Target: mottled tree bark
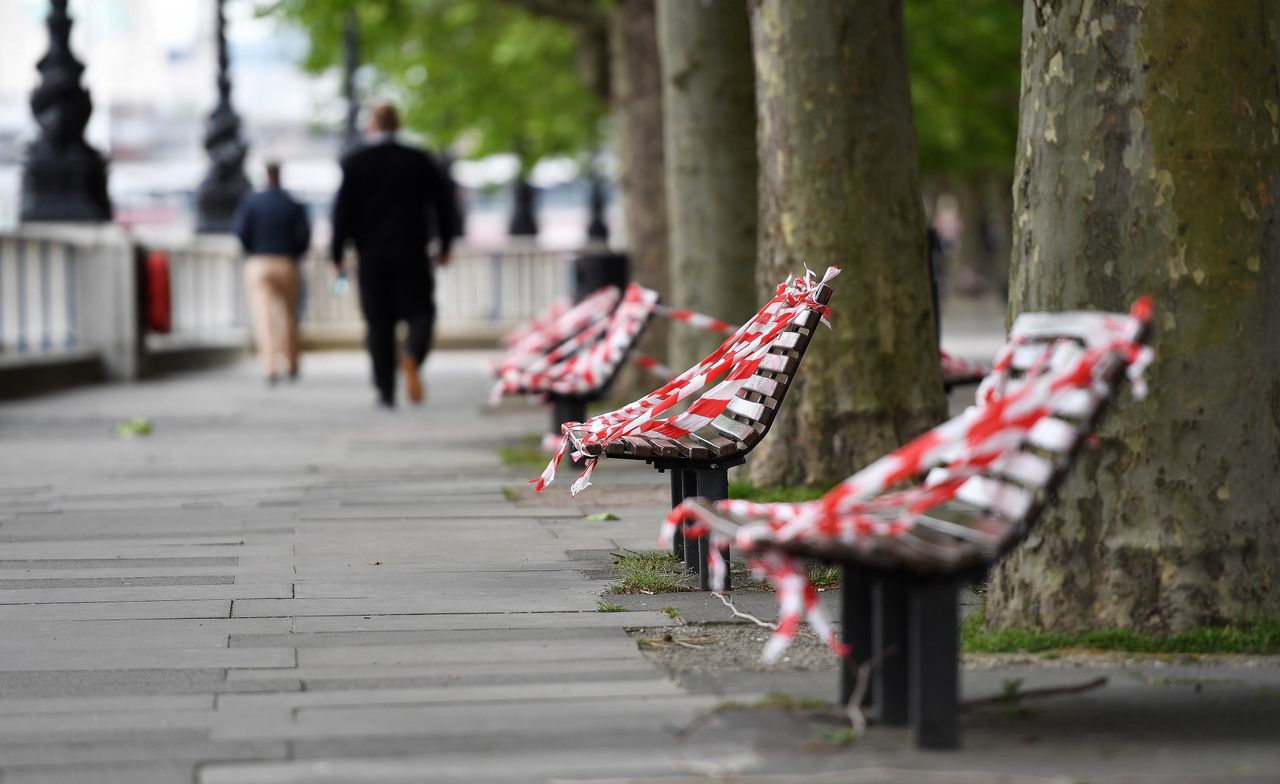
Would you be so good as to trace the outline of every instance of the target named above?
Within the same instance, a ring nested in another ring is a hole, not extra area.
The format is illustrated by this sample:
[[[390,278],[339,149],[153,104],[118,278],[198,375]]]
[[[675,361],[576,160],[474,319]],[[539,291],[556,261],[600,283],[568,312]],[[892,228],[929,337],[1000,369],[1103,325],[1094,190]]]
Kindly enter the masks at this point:
[[[1280,5],[1261,2],[1165,2],[1161,0],[1028,2],[1024,14],[1021,114],[1015,192],[1011,311],[1076,308],[1124,309],[1138,294],[1154,293],[1156,362],[1149,372],[1151,396],[1139,404],[1125,395],[1101,433],[1101,448],[1086,452],[1032,537],[997,571],[990,594],[989,615],[993,624],[1065,630],[1118,626],[1163,634],[1200,625],[1280,616],[1280,481],[1280,280],[1277,276],[1280,180]]]
[[[616,0],[610,15],[610,40],[613,116],[616,129],[620,187],[633,280],[657,291],[669,302],[667,206],[664,177],[664,142],[661,77],[654,0]],[[654,378],[630,366],[622,373],[611,392],[615,398],[630,400],[646,393],[656,386]],[[653,319],[640,340],[638,351],[664,359],[666,355],[667,327],[664,319]]]
[[[758,283],[767,294],[789,273],[836,264],[845,271],[834,283],[832,331],[823,330],[815,337],[772,432],[752,456],[752,478],[768,484],[832,483],[939,422],[945,413],[932,312],[915,138],[910,101],[900,0],[869,0],[855,4],[833,0],[751,0],[757,83],[761,226]]]
[[[670,230],[671,304],[735,323],[746,321],[758,309],[755,273],[757,250],[757,183],[755,81],[749,21],[744,0],[658,0],[659,37],[663,70],[663,105],[666,130],[666,177]],[[690,367],[717,347],[725,336],[676,323],[670,326],[669,359],[674,370]]]

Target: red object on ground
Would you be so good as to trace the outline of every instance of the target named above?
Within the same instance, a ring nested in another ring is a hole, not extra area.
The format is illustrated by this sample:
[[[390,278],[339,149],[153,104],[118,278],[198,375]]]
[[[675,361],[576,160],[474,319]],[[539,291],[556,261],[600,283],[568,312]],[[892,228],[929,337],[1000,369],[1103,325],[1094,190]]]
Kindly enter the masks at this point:
[[[172,317],[171,296],[168,253],[154,249],[148,253],[145,262],[145,323],[148,331],[158,333],[170,333],[172,326]]]

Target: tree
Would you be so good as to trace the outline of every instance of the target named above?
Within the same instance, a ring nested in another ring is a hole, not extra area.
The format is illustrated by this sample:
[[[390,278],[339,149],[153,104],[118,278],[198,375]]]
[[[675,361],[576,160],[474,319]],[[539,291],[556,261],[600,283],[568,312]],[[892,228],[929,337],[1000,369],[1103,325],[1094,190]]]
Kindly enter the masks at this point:
[[[601,138],[604,103],[583,79],[579,70],[579,42],[573,30],[499,0],[281,0],[269,9],[301,25],[309,34],[310,48],[304,65],[318,72],[341,63],[343,23],[348,11],[357,13],[363,54],[376,73],[382,87],[403,102],[406,125],[440,148],[462,143],[469,158],[504,152],[518,152],[523,176],[543,157],[575,154],[596,148]]]
[[[666,130],[666,180],[670,219],[671,304],[737,323],[747,320],[756,311],[757,199],[756,118],[751,36],[746,7],[742,0],[715,0],[693,3],[682,0],[661,0],[658,4],[659,37],[663,77],[663,107]],[[669,355],[672,367],[687,368],[708,355],[724,337],[676,323],[671,328]]]
[[[751,0],[751,11],[757,82],[761,228],[758,279],[763,294],[804,264],[818,271],[833,263],[845,271],[834,283],[832,330],[817,335],[770,435],[756,450],[751,473],[759,482],[830,484],[938,423],[945,412],[927,270],[924,222],[917,170],[917,154],[909,95],[901,0],[877,0],[854,4],[835,0]]]
[[[1023,32],[1023,85],[1016,175],[1011,312],[1078,308],[1123,309],[1141,293],[1154,293],[1156,362],[1149,371],[1150,397],[1141,403],[1124,401],[1100,433],[1100,448],[1086,453],[1031,538],[996,572],[989,596],[989,620],[998,625],[1067,631],[1114,626],[1164,634],[1202,625],[1280,617],[1280,482],[1280,353],[1280,290],[1280,205],[1280,7],[1273,3],[1040,3],[1026,2]]]
[[[668,212],[664,176],[664,128],[655,0],[614,0],[609,16],[609,50],[611,58],[611,106],[613,115],[620,182],[633,280],[658,292],[664,301],[669,301],[668,240]],[[627,400],[637,398],[654,388],[653,379],[631,367],[625,368],[613,386],[613,396]],[[659,357],[666,356],[667,329],[663,319],[652,320],[637,346],[641,353]]]

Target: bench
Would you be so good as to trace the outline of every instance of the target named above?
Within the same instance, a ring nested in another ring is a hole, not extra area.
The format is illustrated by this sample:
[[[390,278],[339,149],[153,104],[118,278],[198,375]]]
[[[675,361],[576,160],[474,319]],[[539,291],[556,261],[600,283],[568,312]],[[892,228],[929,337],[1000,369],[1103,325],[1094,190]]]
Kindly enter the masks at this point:
[[[673,507],[695,495],[715,499],[728,498],[728,469],[744,463],[746,456],[768,432],[817,327],[826,314],[832,291],[828,284],[839,272],[832,266],[819,282],[811,273],[780,285],[774,297],[704,360],[645,397],[617,410],[564,425],[561,447],[539,479],[533,480],[539,492],[554,479],[556,468],[567,451],[587,464],[570,491],[575,495],[588,486],[595,466],[601,458],[642,460],[662,472],[670,472]],[[726,571],[727,553],[710,554],[703,539],[688,547],[681,536],[671,546],[676,556],[698,571],[703,589],[711,583],[713,568]]]
[[[755,565],[774,581],[781,610],[778,631],[765,650],[766,658],[779,656],[804,616],[844,660],[840,700],[849,702],[858,668],[872,667],[871,702],[884,725],[912,725],[918,747],[947,749],[958,745],[958,624],[956,598],[958,586],[983,579],[989,567],[1026,537],[1126,375],[1133,383],[1134,397],[1142,397],[1141,373],[1152,353],[1145,345],[1151,314],[1150,298],[1142,298],[1128,315],[1099,313],[1025,314],[1018,318],[992,372],[979,389],[977,405],[854,474],[817,501],[799,504],[759,504],[691,499],[673,511],[663,529],[666,540],[683,524],[686,536],[703,536],[716,548],[729,542],[758,557]],[[817,559],[842,565],[842,639],[838,640],[823,616],[799,558]]]
[[[552,328],[535,328],[526,336],[516,338],[512,349],[496,369],[497,380],[491,392],[491,401],[513,394],[540,395],[552,403],[552,427],[557,435],[564,422],[585,420],[586,405],[606,392],[654,311],[658,298],[657,293],[633,283],[622,292],[611,286],[604,287],[554,320]]]

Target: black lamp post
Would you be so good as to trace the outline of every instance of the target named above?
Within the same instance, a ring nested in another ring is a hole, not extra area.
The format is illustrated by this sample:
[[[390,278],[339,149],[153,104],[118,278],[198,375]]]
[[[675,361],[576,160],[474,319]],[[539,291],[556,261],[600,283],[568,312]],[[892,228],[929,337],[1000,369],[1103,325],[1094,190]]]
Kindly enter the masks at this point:
[[[248,148],[241,130],[241,120],[232,107],[230,101],[231,85],[228,72],[228,61],[225,29],[224,0],[216,0],[217,23],[216,28],[218,55],[218,103],[207,120],[204,144],[211,161],[210,169],[196,191],[197,231],[201,233],[224,233],[230,231],[232,217],[240,199],[252,188],[244,173],[244,162]]]
[[[587,229],[587,237],[589,241],[603,244],[607,244],[609,236],[609,229],[605,219],[606,193],[604,179],[600,174],[597,166],[593,160],[589,174],[590,193],[589,198],[589,221]]]
[[[360,35],[358,15],[356,9],[350,9],[344,19],[344,54],[343,91],[346,102],[346,113],[344,119],[342,149],[344,154],[352,151],[360,145],[361,141],[358,125],[359,106],[357,83],[357,74],[360,64]]]
[[[28,147],[22,175],[20,217],[21,221],[110,221],[112,216],[112,207],[107,192],[106,164],[102,156],[84,141],[83,135],[92,111],[92,99],[79,82],[85,67],[71,54],[69,39],[72,22],[67,12],[67,0],[52,0],[47,22],[50,42],[48,53],[36,64],[42,80],[32,93],[30,104],[40,129],[39,137]]]

